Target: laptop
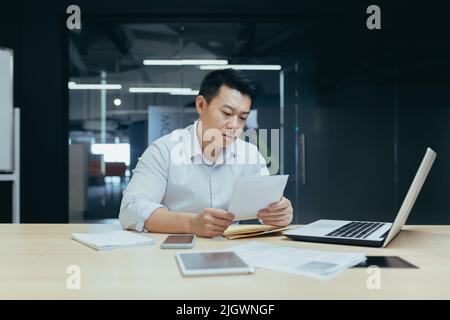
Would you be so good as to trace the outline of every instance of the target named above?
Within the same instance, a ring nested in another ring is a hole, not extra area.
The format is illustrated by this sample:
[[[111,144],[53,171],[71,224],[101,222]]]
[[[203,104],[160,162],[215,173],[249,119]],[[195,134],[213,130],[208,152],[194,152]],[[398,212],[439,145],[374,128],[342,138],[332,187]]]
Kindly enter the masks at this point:
[[[397,215],[393,223],[379,222],[355,221],[331,220],[319,220],[310,224],[283,232],[282,233],[293,240],[337,244],[355,245],[375,247],[386,247],[395,237],[403,227],[431,168],[436,157],[436,153],[428,147],[414,179],[409,189]]]

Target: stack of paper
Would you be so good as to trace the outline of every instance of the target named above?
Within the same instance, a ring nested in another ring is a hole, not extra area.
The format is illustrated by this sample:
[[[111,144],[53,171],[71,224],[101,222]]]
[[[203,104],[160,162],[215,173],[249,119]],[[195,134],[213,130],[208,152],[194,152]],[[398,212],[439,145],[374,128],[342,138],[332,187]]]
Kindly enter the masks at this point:
[[[318,278],[328,278],[341,272],[366,260],[365,254],[361,253],[330,252],[324,251],[300,249],[283,246],[278,246],[253,241],[248,243],[232,247],[227,249],[235,252],[246,262],[251,266],[300,275]]]
[[[289,229],[289,227],[281,227],[265,225],[233,225],[226,229],[223,235],[228,239],[234,239],[250,237],[262,235],[270,233],[273,233]]]
[[[135,233],[135,232],[119,230],[119,231],[110,232],[104,233],[73,233],[72,238],[84,244],[97,250],[106,250],[118,248],[122,248],[138,246],[150,245],[154,244],[155,240],[153,238]]]

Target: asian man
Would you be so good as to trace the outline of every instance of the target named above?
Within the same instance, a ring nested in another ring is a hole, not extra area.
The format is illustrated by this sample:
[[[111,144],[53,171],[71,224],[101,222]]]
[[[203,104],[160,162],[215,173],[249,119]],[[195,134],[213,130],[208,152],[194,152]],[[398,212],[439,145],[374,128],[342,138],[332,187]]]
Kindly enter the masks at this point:
[[[234,217],[232,213],[226,211],[231,196],[234,180],[240,177],[247,177],[269,175],[266,163],[256,146],[238,138],[243,130],[257,91],[255,82],[242,71],[231,69],[223,69],[210,72],[203,80],[195,103],[199,118],[195,123],[183,129],[176,130],[152,143],[140,158],[129,184],[124,191],[119,218],[121,224],[124,229],[166,233],[191,233],[205,237],[220,236],[233,221]],[[286,226],[292,221],[293,209],[290,201],[284,197],[279,201],[258,212],[257,216],[261,223],[278,226]]]

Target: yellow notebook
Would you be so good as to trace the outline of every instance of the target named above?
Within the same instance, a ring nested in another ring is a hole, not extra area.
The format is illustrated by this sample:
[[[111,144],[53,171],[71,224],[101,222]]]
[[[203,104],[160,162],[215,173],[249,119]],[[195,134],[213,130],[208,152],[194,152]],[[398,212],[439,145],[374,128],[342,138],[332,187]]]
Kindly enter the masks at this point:
[[[223,235],[228,239],[232,240],[233,239],[243,238],[263,235],[266,234],[273,233],[289,229],[289,226],[285,227],[272,226],[268,225],[233,225],[226,229]]]

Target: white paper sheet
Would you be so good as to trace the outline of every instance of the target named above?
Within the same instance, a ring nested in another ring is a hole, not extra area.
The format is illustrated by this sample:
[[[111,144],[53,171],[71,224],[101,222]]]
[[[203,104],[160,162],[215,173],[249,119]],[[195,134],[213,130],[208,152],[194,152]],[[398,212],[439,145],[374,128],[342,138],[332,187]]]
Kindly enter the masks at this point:
[[[233,189],[228,209],[228,211],[235,215],[235,220],[241,220],[256,219],[256,215],[258,211],[265,208],[270,204],[280,201],[283,195],[283,192],[287,182],[288,175],[275,175],[273,176],[266,176],[247,178],[241,178],[236,180]]]
[[[282,246],[272,245],[254,241],[248,243],[227,248],[227,250],[235,251],[240,257],[250,265],[255,267],[290,273],[298,275],[313,277],[322,279],[331,277],[345,270],[366,260],[365,253],[357,253],[335,252],[301,249]]]

